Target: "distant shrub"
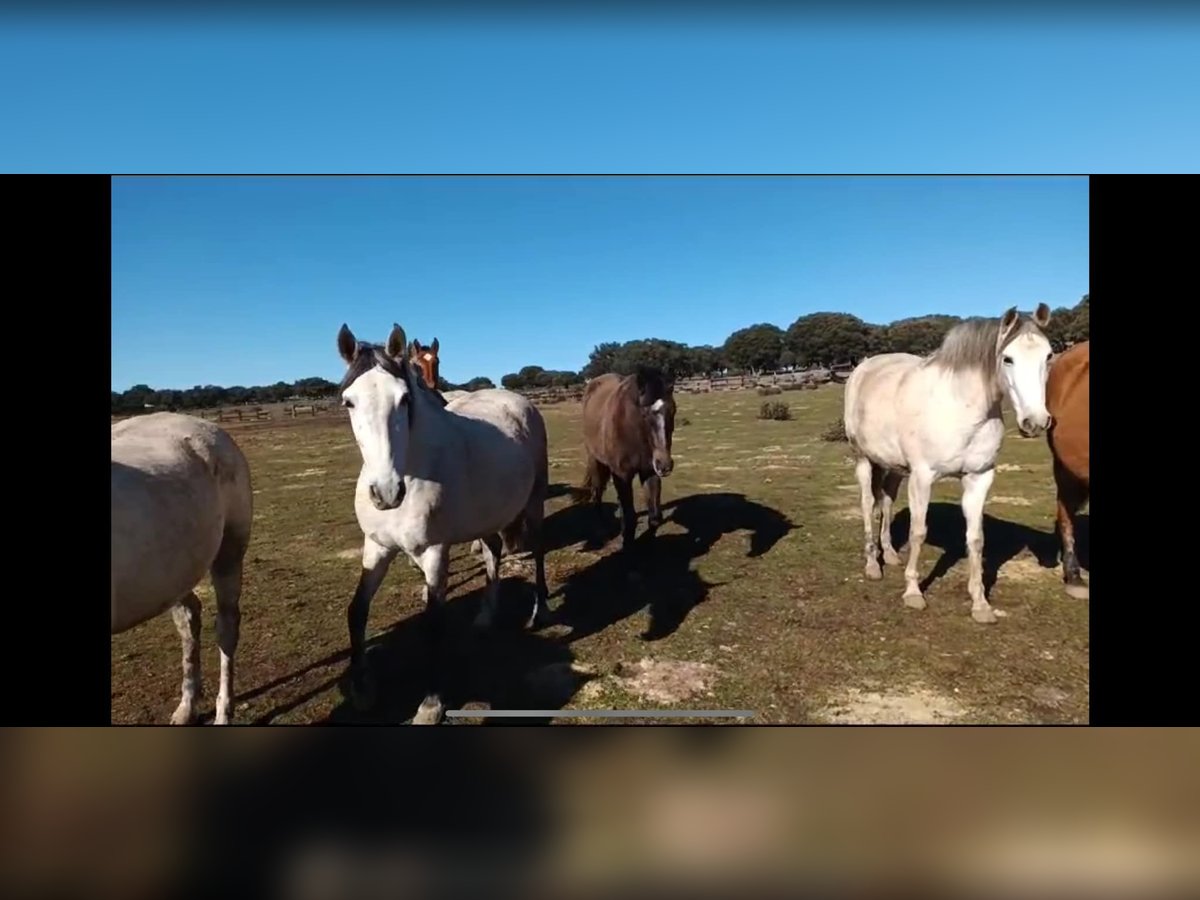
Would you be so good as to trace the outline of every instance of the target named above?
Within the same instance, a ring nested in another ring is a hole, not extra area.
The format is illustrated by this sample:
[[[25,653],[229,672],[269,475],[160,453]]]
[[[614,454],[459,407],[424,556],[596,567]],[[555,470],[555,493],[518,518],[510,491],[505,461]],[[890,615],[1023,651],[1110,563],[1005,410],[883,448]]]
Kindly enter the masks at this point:
[[[759,396],[767,396],[782,394],[781,388],[773,386],[760,386],[756,389]]]
[[[777,420],[781,421],[788,420],[792,418],[788,404],[778,401],[769,401],[762,404],[759,411],[758,418],[765,420]]]
[[[844,442],[848,441],[844,425],[844,420],[839,418],[826,429],[821,436],[823,440],[831,442]]]
[[[798,382],[784,384],[781,388],[782,391],[795,391],[803,389],[804,385],[805,384]]]

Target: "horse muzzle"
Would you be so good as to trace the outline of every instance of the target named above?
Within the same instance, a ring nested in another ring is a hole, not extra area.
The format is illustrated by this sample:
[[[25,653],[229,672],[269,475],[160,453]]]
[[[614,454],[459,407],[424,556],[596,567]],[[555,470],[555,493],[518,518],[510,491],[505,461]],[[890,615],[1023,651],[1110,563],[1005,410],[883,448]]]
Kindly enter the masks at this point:
[[[393,491],[381,492],[375,484],[369,485],[368,492],[369,498],[376,509],[383,511],[395,509],[399,507],[403,501],[405,493],[405,486],[401,481]]]
[[[652,462],[652,467],[655,474],[660,477],[667,477],[672,471],[674,466],[672,458],[665,461],[654,459]]]
[[[1047,414],[1044,418],[1036,417],[1024,417],[1018,423],[1018,429],[1021,435],[1028,438],[1032,438],[1042,435],[1049,429],[1053,422],[1052,417]]]

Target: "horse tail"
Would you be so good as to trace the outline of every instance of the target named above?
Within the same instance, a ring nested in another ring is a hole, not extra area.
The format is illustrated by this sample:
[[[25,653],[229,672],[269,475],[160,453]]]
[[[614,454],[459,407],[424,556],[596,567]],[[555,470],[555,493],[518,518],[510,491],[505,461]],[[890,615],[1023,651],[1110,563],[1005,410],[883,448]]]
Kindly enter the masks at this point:
[[[588,466],[582,484],[578,486],[569,487],[568,494],[572,505],[578,505],[592,500],[597,487],[595,474],[592,466]]]

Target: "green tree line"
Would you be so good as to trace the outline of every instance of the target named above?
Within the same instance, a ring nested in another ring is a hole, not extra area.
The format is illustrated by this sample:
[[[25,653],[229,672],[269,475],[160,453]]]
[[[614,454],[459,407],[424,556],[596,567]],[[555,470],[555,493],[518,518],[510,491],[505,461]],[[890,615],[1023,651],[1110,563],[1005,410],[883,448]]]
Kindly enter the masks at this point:
[[[855,362],[869,355],[885,352],[906,352],[925,355],[937,348],[948,329],[961,320],[956,316],[930,315],[909,318],[882,325],[868,323],[848,313],[816,312],[799,317],[785,329],[769,323],[759,323],[734,331],[721,346],[693,346],[658,338],[598,344],[580,371],[547,370],[534,364],[503,376],[501,386],[515,390],[572,386],[609,371],[628,375],[639,365],[655,365],[679,378],[725,372],[740,373]],[[122,393],[112,392],[112,413],[139,412],[149,407],[172,409],[198,409],[224,405],[272,403],[295,397],[306,399],[332,399],[337,385],[322,378],[306,378],[295,382],[253,387],[196,386],[187,390],[155,390],[139,384]],[[1056,350],[1089,337],[1089,295],[1085,295],[1075,306],[1054,308],[1046,334]],[[458,386],[439,378],[440,390],[494,388],[489,378],[478,377]]]

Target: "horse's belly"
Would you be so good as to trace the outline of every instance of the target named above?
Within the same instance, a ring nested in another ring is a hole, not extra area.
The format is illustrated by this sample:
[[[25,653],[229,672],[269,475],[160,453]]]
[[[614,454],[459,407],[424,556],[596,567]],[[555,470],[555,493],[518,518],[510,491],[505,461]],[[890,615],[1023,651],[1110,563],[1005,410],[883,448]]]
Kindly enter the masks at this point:
[[[182,511],[165,519],[151,516],[139,517],[138,510],[114,510],[112,520],[111,557],[111,617],[112,633],[123,631],[160,614],[197,586],[207,573],[220,547],[223,536],[223,521],[217,517],[195,518],[195,513]]]

